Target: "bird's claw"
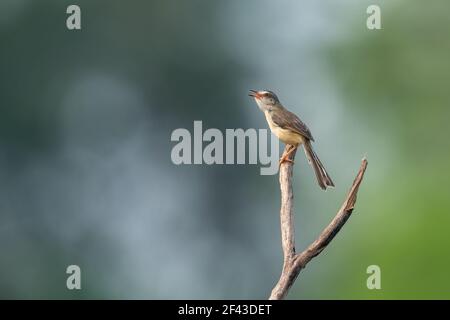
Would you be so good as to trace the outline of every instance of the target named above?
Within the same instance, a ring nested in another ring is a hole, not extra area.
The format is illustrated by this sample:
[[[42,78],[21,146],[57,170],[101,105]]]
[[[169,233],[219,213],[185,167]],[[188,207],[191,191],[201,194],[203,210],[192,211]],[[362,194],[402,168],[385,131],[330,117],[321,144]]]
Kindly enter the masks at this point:
[[[282,158],[284,157],[280,158],[279,162],[279,166],[281,166],[282,163],[287,162],[294,164],[294,161],[288,158]]]

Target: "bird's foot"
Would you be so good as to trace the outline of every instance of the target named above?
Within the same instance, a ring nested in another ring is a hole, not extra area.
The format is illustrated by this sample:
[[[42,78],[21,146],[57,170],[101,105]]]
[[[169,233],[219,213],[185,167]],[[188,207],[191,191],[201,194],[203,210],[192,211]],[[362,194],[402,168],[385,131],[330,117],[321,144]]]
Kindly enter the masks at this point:
[[[294,164],[294,161],[290,159],[290,155],[297,149],[297,146],[291,146],[291,147],[288,151],[283,154],[279,161],[279,165],[280,167],[282,163],[287,162]]]
[[[280,158],[279,162],[279,166],[281,166],[282,163],[287,162],[294,164],[295,162],[287,157],[286,156],[282,156],[284,157]]]

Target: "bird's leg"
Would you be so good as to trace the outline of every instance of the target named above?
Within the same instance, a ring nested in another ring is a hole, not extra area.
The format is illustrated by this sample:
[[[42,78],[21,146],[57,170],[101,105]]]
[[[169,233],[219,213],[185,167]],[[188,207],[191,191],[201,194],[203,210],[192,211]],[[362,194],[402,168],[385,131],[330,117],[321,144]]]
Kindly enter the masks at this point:
[[[297,148],[296,146],[291,146],[290,150],[284,155],[283,163],[284,161],[294,163],[294,161],[289,158],[290,156]]]
[[[293,148],[294,147],[293,145],[289,145],[288,151],[284,150],[282,155],[279,161],[279,165],[280,164],[287,161],[288,160],[287,157],[290,152]]]
[[[292,154],[293,151],[297,149],[297,146],[295,146],[291,145],[291,147],[288,151],[283,154],[279,161],[279,167],[283,162],[287,162],[294,163],[294,161],[289,158],[290,154]]]

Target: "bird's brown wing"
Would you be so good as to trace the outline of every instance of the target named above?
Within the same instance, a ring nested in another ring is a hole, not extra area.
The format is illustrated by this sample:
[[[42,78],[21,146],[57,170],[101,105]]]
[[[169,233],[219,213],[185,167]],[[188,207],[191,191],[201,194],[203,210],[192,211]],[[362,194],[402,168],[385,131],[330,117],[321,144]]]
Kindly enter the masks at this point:
[[[315,141],[308,127],[293,113],[287,110],[283,110],[283,116],[279,115],[272,111],[272,121],[278,126],[284,129],[287,129],[297,133],[307,138],[312,141]]]

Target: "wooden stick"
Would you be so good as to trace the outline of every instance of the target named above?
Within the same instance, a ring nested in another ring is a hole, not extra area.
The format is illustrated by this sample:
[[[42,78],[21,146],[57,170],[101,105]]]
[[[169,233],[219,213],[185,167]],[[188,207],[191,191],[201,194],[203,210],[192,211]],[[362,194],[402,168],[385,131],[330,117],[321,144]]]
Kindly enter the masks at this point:
[[[293,191],[292,187],[293,167],[292,163],[288,162],[283,163],[280,168],[279,177],[281,193],[281,208],[280,213],[282,246],[283,250],[284,258],[282,273],[278,282],[273,289],[269,298],[271,300],[277,300],[285,298],[300,272],[310,260],[320,254],[332,240],[349,218],[354,208],[356,201],[358,189],[363,179],[368,163],[366,159],[363,159],[358,173],[343,204],[337,214],[327,227],[323,230],[315,241],[302,252],[297,254],[295,250],[295,237],[293,211]],[[292,153],[291,159],[295,158],[295,152]],[[288,149],[288,146],[286,146],[285,153]]]

